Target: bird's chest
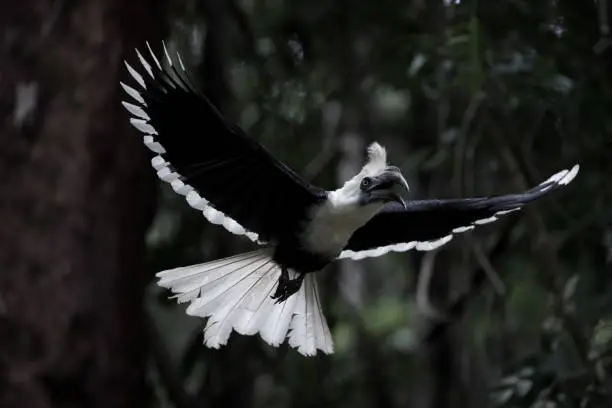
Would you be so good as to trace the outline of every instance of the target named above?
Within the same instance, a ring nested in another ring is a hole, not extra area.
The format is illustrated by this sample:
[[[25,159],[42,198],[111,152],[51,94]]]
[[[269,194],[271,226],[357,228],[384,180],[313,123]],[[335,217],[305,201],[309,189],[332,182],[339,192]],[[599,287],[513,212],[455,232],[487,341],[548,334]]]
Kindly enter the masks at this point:
[[[303,240],[305,248],[315,253],[323,254],[334,258],[341,252],[348,242],[353,233],[368,222],[375,214],[379,209],[380,205],[369,205],[367,206],[357,206],[339,209],[328,206],[321,207],[314,211],[311,219],[304,231],[303,236]]]

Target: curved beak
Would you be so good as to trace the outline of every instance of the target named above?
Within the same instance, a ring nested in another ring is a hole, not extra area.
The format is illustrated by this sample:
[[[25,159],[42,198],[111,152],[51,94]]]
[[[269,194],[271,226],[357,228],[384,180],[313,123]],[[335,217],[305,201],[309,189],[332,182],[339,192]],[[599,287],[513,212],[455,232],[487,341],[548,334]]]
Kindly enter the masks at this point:
[[[397,167],[388,167],[381,175],[375,178],[376,182],[372,186],[370,193],[372,199],[390,202],[396,202],[402,205],[404,209],[407,209],[407,204],[401,195],[407,195],[409,192],[409,187],[407,182]]]
[[[403,209],[406,210],[407,209],[407,205],[404,199],[398,194],[394,192],[389,192],[388,195],[388,201],[392,202],[396,202],[402,205]]]

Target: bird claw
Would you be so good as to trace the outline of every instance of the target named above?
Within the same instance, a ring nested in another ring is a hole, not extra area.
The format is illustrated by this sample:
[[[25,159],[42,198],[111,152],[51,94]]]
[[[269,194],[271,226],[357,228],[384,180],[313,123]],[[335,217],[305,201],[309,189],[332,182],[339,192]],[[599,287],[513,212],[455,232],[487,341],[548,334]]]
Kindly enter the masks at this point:
[[[304,278],[304,274],[300,274],[297,278],[293,279],[289,278],[287,270],[283,269],[280,276],[277,288],[275,292],[271,297],[272,299],[276,299],[276,304],[281,303],[285,301],[294,294],[298,292],[301,287]]]

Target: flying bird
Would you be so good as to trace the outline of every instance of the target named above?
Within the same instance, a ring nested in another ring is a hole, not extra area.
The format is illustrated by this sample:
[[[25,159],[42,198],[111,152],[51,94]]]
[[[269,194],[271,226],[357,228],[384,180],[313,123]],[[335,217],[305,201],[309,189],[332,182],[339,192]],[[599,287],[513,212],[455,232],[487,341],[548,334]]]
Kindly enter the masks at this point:
[[[125,62],[133,84],[120,84],[131,100],[122,102],[131,116],[130,123],[143,134],[143,144],[154,153],[151,163],[158,176],[210,222],[261,245],[257,250],[210,262],[162,271],[157,274],[159,286],[170,289],[178,302],[189,303],[186,314],[208,318],[204,331],[204,344],[214,349],[226,345],[232,331],[245,335],[259,334],[266,343],[277,347],[286,340],[303,355],[312,356],[319,350],[327,354],[333,353],[333,342],[322,308],[314,273],[340,258],[358,259],[381,256],[391,251],[433,250],[449,242],[453,236],[491,222],[571,182],[578,172],[578,165],[555,174],[537,186],[520,194],[460,199],[408,200],[409,186],[400,170],[388,163],[385,149],[378,143],[371,144],[367,151],[367,161],[359,173],[334,190],[327,190],[313,185],[302,178],[234,124],[229,122],[193,84],[178,53],[172,59],[164,43],[162,57],[158,59],[147,42],[148,58],[135,50],[141,67],[137,70]]]

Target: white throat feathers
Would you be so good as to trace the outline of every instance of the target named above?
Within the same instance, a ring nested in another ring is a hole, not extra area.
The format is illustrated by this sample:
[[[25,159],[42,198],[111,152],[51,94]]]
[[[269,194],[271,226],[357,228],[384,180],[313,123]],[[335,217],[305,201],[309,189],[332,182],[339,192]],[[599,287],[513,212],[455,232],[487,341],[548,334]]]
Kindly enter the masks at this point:
[[[359,203],[362,192],[360,186],[363,178],[380,176],[388,167],[386,149],[376,142],[367,147],[368,160],[359,173],[350,179],[339,189],[329,192],[328,199],[320,206],[313,210],[310,223],[304,234],[304,241],[310,251],[334,257],[340,253],[347,243],[353,233],[368,222],[383,206],[385,202],[374,202],[364,205]]]
[[[374,142],[367,148],[368,160],[359,173],[349,180],[340,188],[329,193],[329,201],[332,206],[337,207],[344,207],[352,204],[356,205],[360,194],[360,186],[361,180],[365,177],[372,177],[382,174],[388,165],[386,149],[378,143]]]

